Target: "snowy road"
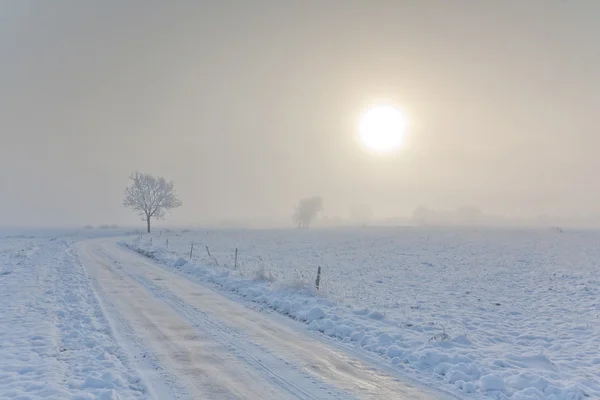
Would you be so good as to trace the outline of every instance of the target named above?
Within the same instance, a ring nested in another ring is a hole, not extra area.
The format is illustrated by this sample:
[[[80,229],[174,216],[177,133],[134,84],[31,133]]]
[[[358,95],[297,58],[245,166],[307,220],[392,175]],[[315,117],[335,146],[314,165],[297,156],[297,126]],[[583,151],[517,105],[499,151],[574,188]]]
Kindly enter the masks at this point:
[[[200,399],[436,399],[443,395],[412,386],[366,362],[316,339],[303,331],[219,294],[213,290],[178,276],[133,253],[119,247],[112,238],[80,242],[77,247],[82,262],[90,275],[101,300],[101,304],[121,345],[135,362],[153,398]]]

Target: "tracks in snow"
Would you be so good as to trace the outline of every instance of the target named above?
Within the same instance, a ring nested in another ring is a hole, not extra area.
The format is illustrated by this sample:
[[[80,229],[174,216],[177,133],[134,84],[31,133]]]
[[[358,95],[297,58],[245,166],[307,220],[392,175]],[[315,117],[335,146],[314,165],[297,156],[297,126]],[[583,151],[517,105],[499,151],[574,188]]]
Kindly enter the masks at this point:
[[[196,328],[210,335],[216,342],[232,351],[237,357],[258,369],[276,385],[298,398],[305,399],[319,399],[322,393],[312,393],[315,391],[301,387],[307,382],[303,382],[306,378],[310,379],[309,374],[302,374],[302,379],[298,379],[297,375],[299,371],[290,367],[286,361],[272,354],[266,349],[250,341],[240,332],[230,328],[198,309],[186,303],[171,292],[156,285],[144,278],[136,275],[135,279],[157,297],[173,307],[178,313],[186,318]],[[311,380],[309,386],[315,382]],[[341,395],[334,398],[342,398]]]
[[[173,377],[179,382],[168,382],[160,391],[164,397],[164,387],[171,388],[170,396],[177,398],[244,399],[270,398],[275,399],[424,399],[441,398],[438,394],[427,393],[401,382],[397,379],[316,340],[296,329],[283,325],[263,314],[252,310],[219,294],[204,286],[193,283],[115,245],[113,240],[104,239],[79,243],[78,247],[81,258],[93,278],[108,313],[117,314],[122,327],[126,324],[129,338],[147,349],[151,354],[146,361],[140,360],[142,368],[164,370],[156,376]]]

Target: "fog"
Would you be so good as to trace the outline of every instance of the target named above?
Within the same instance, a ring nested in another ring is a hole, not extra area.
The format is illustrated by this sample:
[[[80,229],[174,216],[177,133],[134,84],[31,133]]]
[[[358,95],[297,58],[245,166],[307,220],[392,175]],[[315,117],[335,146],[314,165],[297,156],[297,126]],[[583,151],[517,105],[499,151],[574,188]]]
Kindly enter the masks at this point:
[[[583,218],[600,214],[599,150],[600,62],[600,2],[594,0],[416,1],[309,0],[305,1],[41,1],[1,0],[0,5],[0,226],[60,226],[109,223],[140,224],[139,217],[122,207],[123,191],[135,169],[172,179],[184,204],[167,218],[168,224],[201,224],[222,221],[277,221],[292,225],[291,214],[300,197],[321,195],[327,217],[348,217],[356,205],[368,205],[376,218],[411,216],[418,206],[442,212],[473,205],[486,213],[531,219],[541,214]],[[355,138],[359,116],[366,106],[379,101],[392,102],[404,110],[408,123],[405,145],[395,154],[379,155],[365,151]]]

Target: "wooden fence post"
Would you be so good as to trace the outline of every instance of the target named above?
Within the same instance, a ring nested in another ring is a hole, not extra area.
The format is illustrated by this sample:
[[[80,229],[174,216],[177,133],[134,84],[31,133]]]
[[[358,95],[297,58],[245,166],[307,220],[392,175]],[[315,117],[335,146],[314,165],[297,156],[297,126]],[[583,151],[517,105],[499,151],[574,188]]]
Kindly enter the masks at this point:
[[[169,244],[168,237],[166,240],[166,248],[168,251],[168,246]]]
[[[321,271],[321,267],[319,266],[318,268],[316,282],[316,289],[319,290],[320,283]]]
[[[210,250],[208,246],[209,245],[205,245],[207,253],[210,259],[218,266],[219,266],[218,260],[214,257],[211,255]]]
[[[194,244],[195,243],[191,242],[190,255],[190,260],[192,259],[193,255],[193,250]]]
[[[236,248],[235,251],[235,257],[234,268],[237,269],[238,252],[238,248]]]

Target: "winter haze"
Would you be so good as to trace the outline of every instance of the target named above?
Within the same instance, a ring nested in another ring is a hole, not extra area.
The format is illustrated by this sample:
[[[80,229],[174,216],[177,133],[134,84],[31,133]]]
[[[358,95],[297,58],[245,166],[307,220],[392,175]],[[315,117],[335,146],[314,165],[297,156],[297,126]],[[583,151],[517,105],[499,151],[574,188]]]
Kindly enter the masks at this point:
[[[167,224],[196,224],[226,220],[253,220],[290,223],[294,205],[303,197],[319,195],[324,199],[325,215],[348,217],[355,205],[367,204],[378,218],[410,216],[419,205],[439,212],[475,205],[486,213],[533,219],[542,214],[585,218],[600,214],[598,107],[600,103],[600,24],[600,2],[592,0],[426,1],[175,1],[0,1],[0,182],[2,188],[0,226],[55,226],[112,223],[141,225],[138,217],[121,206],[129,173],[138,170],[173,179],[184,206],[172,213]],[[357,118],[370,103],[387,100],[403,108],[409,123],[404,148],[392,155],[379,156],[366,152],[356,140]]]

